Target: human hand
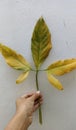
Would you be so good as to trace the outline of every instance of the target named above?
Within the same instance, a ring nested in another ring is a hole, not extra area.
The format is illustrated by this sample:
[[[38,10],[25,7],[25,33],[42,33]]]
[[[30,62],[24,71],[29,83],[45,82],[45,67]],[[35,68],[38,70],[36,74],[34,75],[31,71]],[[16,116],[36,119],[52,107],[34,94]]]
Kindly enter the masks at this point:
[[[27,123],[27,129],[28,127],[32,122],[32,116],[34,111],[38,108],[39,108],[39,107],[42,103],[43,102],[43,98],[40,92],[38,90],[37,92],[28,94],[23,96],[18,99],[17,98],[16,105],[16,113],[21,115],[23,119],[24,117],[27,122],[26,125]]]

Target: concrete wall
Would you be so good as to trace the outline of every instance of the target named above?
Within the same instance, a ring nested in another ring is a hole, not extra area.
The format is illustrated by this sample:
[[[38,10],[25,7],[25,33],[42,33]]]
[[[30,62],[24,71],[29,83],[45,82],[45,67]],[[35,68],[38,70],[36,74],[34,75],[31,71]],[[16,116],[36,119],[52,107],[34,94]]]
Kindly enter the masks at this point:
[[[25,56],[26,58],[33,67],[33,60],[32,60],[30,47],[31,45],[31,38],[33,29],[36,22],[39,17],[42,16],[45,18],[46,22],[48,25],[52,35],[52,38],[53,48],[49,56],[43,65],[42,68],[44,68],[54,61],[60,59],[70,58],[72,57],[76,58],[76,1],[74,0],[0,0],[0,42],[1,42],[16,50],[18,52]],[[30,130],[76,130],[76,70],[64,76],[59,77],[58,79],[60,80],[64,87],[64,91],[59,91],[50,85],[48,81],[44,72],[40,72],[39,76],[39,80],[40,90],[42,93],[44,97],[44,102],[42,107],[43,115],[43,123],[42,127],[38,122],[38,110],[34,115],[33,123],[29,129]],[[0,55],[0,130],[4,130],[4,128],[14,114],[15,112],[15,100],[20,96],[26,93],[37,90],[36,89],[35,84],[35,74],[31,73],[25,82],[19,85],[16,85],[15,81],[18,76],[21,73],[12,69],[5,63],[4,59]]]

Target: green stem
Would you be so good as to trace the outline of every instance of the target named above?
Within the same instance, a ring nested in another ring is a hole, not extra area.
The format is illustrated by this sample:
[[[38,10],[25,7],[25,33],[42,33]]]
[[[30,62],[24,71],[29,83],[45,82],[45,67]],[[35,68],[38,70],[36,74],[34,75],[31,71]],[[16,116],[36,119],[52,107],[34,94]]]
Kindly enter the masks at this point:
[[[39,90],[38,79],[38,69],[36,72],[36,84],[37,90]]]
[[[39,121],[41,125],[42,123],[42,116],[41,105],[39,108]],[[36,70],[36,84],[37,90],[39,90],[38,79],[38,70]]]
[[[37,72],[35,71],[47,71],[47,69],[41,69],[43,70],[38,69],[40,70],[32,69],[32,68],[29,70]]]

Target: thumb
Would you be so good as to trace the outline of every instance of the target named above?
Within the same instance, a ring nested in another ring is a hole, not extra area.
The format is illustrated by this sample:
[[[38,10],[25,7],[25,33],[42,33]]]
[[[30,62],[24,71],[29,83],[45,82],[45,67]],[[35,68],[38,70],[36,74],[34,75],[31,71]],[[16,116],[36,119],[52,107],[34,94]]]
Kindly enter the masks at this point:
[[[34,101],[40,98],[41,96],[40,91],[38,91],[34,93],[31,97],[32,100]]]

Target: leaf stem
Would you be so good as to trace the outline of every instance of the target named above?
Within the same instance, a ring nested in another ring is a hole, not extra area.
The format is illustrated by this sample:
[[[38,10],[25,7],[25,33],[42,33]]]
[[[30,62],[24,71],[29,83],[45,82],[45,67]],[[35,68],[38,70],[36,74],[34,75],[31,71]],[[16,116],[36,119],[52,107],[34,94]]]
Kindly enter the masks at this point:
[[[31,67],[31,71],[36,71],[34,72],[41,71],[47,71],[47,69],[38,69],[40,70],[32,69]]]
[[[42,123],[42,116],[41,105],[39,108],[39,121],[41,125]],[[37,90],[39,90],[38,77],[38,70],[36,70],[36,84]]]
[[[38,79],[38,69],[36,72],[36,84],[37,90],[39,90]]]

